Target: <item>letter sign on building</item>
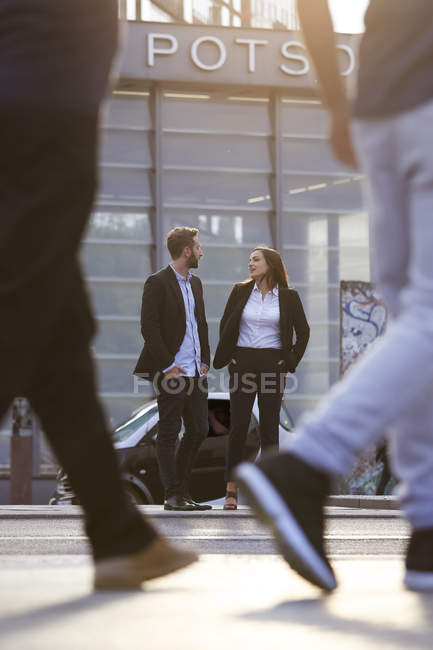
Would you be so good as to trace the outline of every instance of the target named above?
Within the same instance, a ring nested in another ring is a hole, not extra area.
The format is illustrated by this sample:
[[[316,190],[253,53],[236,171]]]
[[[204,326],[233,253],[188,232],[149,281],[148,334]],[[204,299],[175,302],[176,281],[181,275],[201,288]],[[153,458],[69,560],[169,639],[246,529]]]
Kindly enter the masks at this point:
[[[308,89],[316,88],[316,79],[305,47],[298,32],[287,30],[266,30],[143,22],[130,24],[121,73],[125,78],[192,83],[211,82],[221,84]],[[341,75],[351,78],[356,68],[355,52],[360,36],[336,34],[337,47],[340,52]]]
[[[195,65],[200,69],[210,71],[217,70],[223,66],[227,57],[226,49],[223,42],[219,38],[210,36],[202,36],[194,41],[191,47],[191,57]],[[215,64],[204,64],[199,58],[198,53],[198,49],[201,44],[207,42],[214,43],[219,51],[219,58]]]
[[[305,56],[298,54],[289,51],[289,49],[294,47],[302,49],[306,49],[304,45],[300,42],[296,41],[287,41],[282,45],[281,50],[282,55],[287,59],[296,61],[302,64],[302,68],[289,68],[286,64],[281,64],[280,68],[285,74],[290,75],[299,76],[308,74],[310,69],[310,65],[308,60]]]
[[[151,67],[155,65],[155,54],[162,55],[170,55],[176,52],[178,48],[178,42],[176,38],[170,34],[166,34],[150,33],[147,40],[148,45],[147,50],[147,65]],[[166,40],[170,44],[168,48],[155,48],[155,42],[156,40],[162,41]]]
[[[255,47],[258,45],[267,45],[269,41],[267,40],[263,40],[240,38],[236,38],[235,41],[238,44],[244,44],[248,45],[248,72],[250,73],[255,72],[256,68]]]

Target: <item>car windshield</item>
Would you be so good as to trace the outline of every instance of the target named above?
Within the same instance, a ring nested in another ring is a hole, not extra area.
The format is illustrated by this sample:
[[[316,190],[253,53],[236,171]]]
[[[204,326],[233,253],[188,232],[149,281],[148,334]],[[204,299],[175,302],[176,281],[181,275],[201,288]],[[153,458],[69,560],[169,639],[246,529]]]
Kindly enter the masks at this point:
[[[147,422],[149,421],[157,414],[158,410],[157,403],[144,408],[133,414],[124,422],[118,426],[116,428],[112,434],[113,441],[118,442],[123,441],[133,434]]]
[[[293,430],[294,424],[288,409],[287,404],[283,400],[282,405],[280,411],[280,424],[285,430],[289,431]]]

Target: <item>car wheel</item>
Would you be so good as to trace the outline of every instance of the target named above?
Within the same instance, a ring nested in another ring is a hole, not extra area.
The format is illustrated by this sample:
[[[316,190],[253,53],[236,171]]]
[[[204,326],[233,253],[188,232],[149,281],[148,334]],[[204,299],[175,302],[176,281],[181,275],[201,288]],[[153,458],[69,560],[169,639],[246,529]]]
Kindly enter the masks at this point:
[[[125,492],[133,503],[136,505],[142,505],[146,503],[145,499],[139,490],[134,487],[133,485],[126,483],[125,485],[124,483],[124,488]]]

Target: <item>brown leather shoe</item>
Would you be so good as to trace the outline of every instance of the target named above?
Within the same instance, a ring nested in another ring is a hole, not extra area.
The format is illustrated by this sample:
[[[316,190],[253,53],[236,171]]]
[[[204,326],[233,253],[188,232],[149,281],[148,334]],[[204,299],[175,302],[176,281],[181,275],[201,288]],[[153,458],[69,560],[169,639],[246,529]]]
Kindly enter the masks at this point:
[[[94,584],[94,589],[136,589],[145,581],[161,577],[188,566],[198,560],[198,556],[194,552],[183,550],[174,546],[163,537],[156,537],[145,550],[129,555],[124,555],[95,561]]]

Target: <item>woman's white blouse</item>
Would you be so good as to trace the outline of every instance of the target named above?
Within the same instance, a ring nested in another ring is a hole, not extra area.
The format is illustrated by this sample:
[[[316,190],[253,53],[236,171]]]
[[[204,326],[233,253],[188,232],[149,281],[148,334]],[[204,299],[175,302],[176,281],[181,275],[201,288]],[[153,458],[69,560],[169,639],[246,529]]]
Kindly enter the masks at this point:
[[[268,292],[262,301],[262,294],[256,283],[245,306],[241,317],[240,326],[240,331],[237,343],[237,347],[264,348],[282,348],[280,333],[280,314],[278,286]]]

